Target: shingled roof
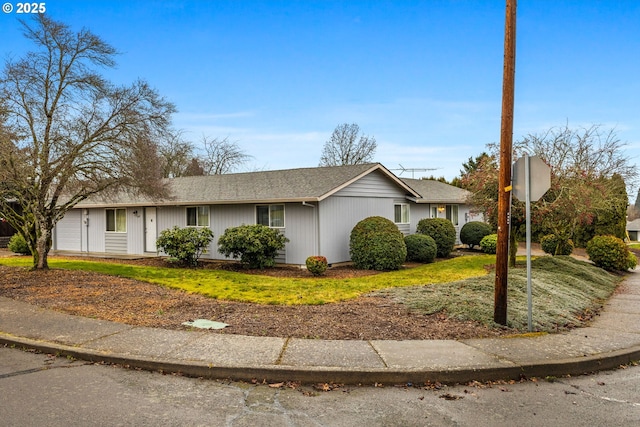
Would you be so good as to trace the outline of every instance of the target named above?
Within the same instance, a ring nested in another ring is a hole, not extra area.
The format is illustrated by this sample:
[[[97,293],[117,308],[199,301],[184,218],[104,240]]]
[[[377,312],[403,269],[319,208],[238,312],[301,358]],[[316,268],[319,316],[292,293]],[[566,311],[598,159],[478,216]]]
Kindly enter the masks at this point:
[[[472,194],[468,191],[439,181],[424,179],[418,179],[400,178],[404,182],[420,194],[422,198],[416,200],[417,203],[438,203],[465,204],[469,195]]]
[[[277,202],[321,201],[369,173],[379,171],[391,179],[411,197],[419,197],[419,194],[379,163],[369,163],[369,164],[291,169],[205,176],[196,176],[167,179],[172,196],[171,200],[153,201],[153,205],[198,204],[271,203]],[[112,205],[141,206],[148,205],[151,201],[122,194],[108,201]],[[77,207],[104,206],[106,202],[86,201]]]

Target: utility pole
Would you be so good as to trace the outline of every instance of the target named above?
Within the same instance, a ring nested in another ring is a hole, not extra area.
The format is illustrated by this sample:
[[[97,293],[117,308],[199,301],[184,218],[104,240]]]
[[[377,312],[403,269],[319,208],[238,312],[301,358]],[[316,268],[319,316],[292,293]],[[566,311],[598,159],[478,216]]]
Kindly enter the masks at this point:
[[[496,267],[494,305],[494,321],[499,324],[507,325],[507,286],[509,247],[511,195],[511,176],[512,154],[513,124],[515,73],[516,17],[517,0],[506,0],[503,82],[502,111],[501,123],[500,154],[498,197],[498,235],[496,253]]]

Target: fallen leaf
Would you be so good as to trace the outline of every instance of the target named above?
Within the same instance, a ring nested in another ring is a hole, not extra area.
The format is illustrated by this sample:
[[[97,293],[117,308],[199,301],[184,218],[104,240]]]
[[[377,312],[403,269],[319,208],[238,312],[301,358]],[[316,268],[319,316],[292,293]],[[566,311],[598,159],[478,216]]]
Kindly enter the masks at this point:
[[[281,383],[277,383],[269,384],[270,389],[271,388],[280,388],[284,386],[284,382],[279,382]]]

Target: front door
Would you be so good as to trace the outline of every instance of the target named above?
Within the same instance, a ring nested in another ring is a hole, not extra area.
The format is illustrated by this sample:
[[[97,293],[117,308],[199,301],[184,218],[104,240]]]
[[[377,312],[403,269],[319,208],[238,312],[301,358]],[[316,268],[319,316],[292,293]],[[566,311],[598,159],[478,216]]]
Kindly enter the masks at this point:
[[[157,252],[156,244],[157,236],[156,213],[156,207],[146,207],[145,210],[145,252]]]

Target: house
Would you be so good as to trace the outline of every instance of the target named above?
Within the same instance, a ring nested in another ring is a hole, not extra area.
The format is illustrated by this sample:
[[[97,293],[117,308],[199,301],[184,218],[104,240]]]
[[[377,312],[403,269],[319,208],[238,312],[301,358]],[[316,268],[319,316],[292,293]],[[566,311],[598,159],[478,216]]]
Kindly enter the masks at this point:
[[[632,221],[628,221],[626,227],[627,234],[629,241],[633,241],[636,242],[640,240],[640,219],[636,219]]]
[[[451,219],[458,230],[469,218],[469,207],[464,204],[466,192],[446,184],[427,181],[400,179],[379,163],[359,165],[309,168],[176,178],[168,180],[172,199],[157,201],[132,198],[124,193],[109,201],[95,200],[82,202],[67,213],[54,229],[53,246],[54,251],[148,255],[157,253],[156,240],[161,231],[176,226],[210,227],[215,237],[204,258],[225,259],[217,250],[217,239],[227,228],[247,224],[262,224],[281,230],[289,240],[277,262],[302,265],[309,255],[324,255],[330,263],[349,261],[349,237],[352,229],[361,219],[376,215],[385,217],[395,222],[404,234],[415,233],[417,222],[424,217],[445,217]]]

